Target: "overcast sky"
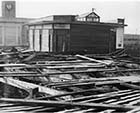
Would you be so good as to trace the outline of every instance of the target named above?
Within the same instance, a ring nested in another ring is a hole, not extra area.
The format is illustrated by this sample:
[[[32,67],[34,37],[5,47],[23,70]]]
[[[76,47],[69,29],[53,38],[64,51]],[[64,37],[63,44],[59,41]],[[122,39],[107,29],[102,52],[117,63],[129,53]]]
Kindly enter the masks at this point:
[[[58,14],[65,15],[74,15],[90,12],[92,8],[95,8],[96,13],[101,17],[101,21],[110,21],[115,20],[118,18],[125,18],[125,22],[128,26],[125,29],[125,33],[138,34],[140,34],[140,0],[98,0],[15,0],[16,2],[16,11],[17,17],[36,18],[38,18],[51,15],[60,15]],[[3,0],[0,0],[0,4],[1,6],[1,1]],[[0,13],[1,15],[1,11],[0,9]]]

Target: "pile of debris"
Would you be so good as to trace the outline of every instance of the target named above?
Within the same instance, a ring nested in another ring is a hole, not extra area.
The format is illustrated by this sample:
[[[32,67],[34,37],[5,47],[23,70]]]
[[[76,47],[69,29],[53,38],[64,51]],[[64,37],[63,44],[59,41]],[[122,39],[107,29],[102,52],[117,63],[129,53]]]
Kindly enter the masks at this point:
[[[58,55],[46,53],[28,52],[20,52],[17,51],[9,53],[4,53],[0,54],[1,57],[0,62],[1,62],[0,67],[0,104],[0,111],[7,112],[43,112],[56,112],[71,113],[69,112],[78,113],[97,112],[101,113],[122,112],[133,113],[140,112],[140,64],[139,59],[135,59],[125,54],[115,53],[107,55]]]

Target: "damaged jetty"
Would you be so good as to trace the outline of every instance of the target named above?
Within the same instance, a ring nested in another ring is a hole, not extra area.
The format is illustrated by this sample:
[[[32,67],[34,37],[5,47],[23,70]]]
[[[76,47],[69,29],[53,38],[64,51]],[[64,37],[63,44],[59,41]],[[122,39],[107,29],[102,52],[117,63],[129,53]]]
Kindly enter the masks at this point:
[[[57,15],[47,16],[40,18],[28,18],[16,17],[16,1],[2,1],[2,17],[0,17],[0,113],[39,113],[37,112],[52,113],[116,113],[120,112],[127,113],[140,113],[140,58],[135,58],[126,54],[125,48],[129,51],[133,51],[131,43],[133,45],[134,51],[138,55],[136,44],[139,46],[138,39],[135,44],[134,39],[129,34],[127,37],[124,33],[124,29],[127,25],[124,18],[118,18],[113,22],[101,22],[102,18],[96,12],[93,7],[90,12],[79,15]],[[123,40],[125,35],[127,40]],[[128,48],[124,46],[129,44]],[[43,4],[46,8],[45,4]]]
[[[103,55],[95,55],[91,54],[79,55],[81,54],[73,55],[68,55],[52,54],[40,52],[36,52],[26,51],[18,52],[18,51],[6,53],[1,53],[0,66],[0,111],[3,112],[14,112],[12,113],[21,112],[28,112],[32,113],[39,112],[45,112],[68,113],[72,112],[75,113],[86,113],[91,112],[108,113],[121,112],[132,113],[136,113],[140,112],[140,60],[127,55],[121,50],[111,54]]]

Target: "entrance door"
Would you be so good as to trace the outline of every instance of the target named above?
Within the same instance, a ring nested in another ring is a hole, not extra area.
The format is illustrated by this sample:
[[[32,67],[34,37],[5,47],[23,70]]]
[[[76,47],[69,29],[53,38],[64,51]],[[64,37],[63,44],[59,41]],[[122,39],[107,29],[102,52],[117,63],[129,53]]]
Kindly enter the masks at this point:
[[[69,41],[70,35],[69,34],[69,30],[56,30],[55,34],[56,32],[55,36],[55,40],[56,48],[55,46],[56,50],[55,48],[56,52],[66,52],[68,49],[69,44],[67,43],[71,43]]]
[[[48,53],[49,49],[49,30],[46,29],[42,31],[42,40],[41,51],[47,51]]]
[[[56,38],[56,51],[59,52],[64,52],[65,50],[65,35],[57,35]]]

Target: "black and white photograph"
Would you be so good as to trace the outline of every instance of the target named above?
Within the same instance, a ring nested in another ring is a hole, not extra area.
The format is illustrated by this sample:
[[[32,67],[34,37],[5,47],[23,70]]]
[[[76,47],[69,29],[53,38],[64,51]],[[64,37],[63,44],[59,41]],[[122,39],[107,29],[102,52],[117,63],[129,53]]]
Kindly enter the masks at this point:
[[[0,0],[0,113],[140,113],[140,11],[140,0]]]

